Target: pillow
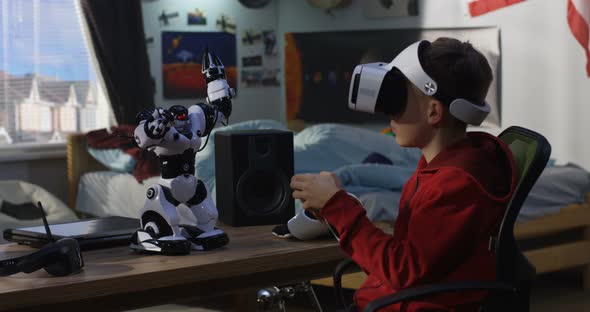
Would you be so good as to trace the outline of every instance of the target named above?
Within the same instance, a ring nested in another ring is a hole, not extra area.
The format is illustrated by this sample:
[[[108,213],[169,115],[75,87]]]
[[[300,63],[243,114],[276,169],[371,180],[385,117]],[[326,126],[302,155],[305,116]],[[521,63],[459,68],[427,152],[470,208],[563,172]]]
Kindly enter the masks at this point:
[[[72,210],[59,199],[42,187],[22,181],[14,180],[2,180],[0,183],[0,230],[11,228],[42,225],[42,221],[40,213],[36,205],[39,200],[42,204],[47,217],[48,223],[53,224],[79,220]],[[0,244],[4,242],[0,236]]]
[[[296,173],[311,173],[323,171],[333,171],[344,166],[362,163],[371,153],[378,153],[391,161],[395,166],[410,167],[415,168],[421,154],[420,150],[416,148],[403,148],[397,144],[393,137],[381,134],[376,131],[347,125],[326,123],[316,125],[306,128],[297,134],[294,139],[294,157]]]
[[[99,162],[111,170],[120,172],[133,173],[136,164],[136,160],[132,156],[120,149],[115,148],[109,149],[100,149],[89,147],[87,149],[89,154]]]

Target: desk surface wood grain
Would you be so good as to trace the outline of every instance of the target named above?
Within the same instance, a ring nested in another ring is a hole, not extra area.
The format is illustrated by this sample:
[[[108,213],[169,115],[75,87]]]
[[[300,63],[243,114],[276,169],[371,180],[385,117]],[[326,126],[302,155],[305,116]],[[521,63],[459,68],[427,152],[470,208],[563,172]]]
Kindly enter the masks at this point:
[[[224,229],[231,239],[228,245],[220,249],[203,252],[194,251],[185,256],[168,256],[153,254],[136,253],[127,247],[120,247],[87,251],[83,252],[85,267],[81,273],[64,277],[51,277],[43,269],[30,274],[21,273],[8,277],[0,278],[0,310],[20,308],[24,308],[35,305],[47,305],[120,295],[117,300],[121,301],[121,295],[144,292],[144,296],[151,296],[149,290],[169,290],[168,292],[177,292],[187,287],[195,289],[215,291],[216,287],[228,289],[232,287],[279,284],[299,280],[306,280],[331,275],[335,264],[346,257],[332,237],[310,241],[277,238],[270,232],[274,226],[260,226],[233,228],[225,226]],[[0,246],[0,259],[11,258],[35,251],[29,247],[9,244]],[[108,301],[100,301],[105,307]]]

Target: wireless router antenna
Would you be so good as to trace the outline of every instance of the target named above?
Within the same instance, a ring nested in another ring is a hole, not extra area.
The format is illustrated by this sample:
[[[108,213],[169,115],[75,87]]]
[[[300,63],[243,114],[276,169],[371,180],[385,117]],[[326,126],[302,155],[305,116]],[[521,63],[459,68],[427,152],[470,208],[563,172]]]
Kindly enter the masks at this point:
[[[50,242],[55,242],[54,238],[53,237],[49,226],[47,221],[45,213],[43,209],[42,203],[39,200],[38,202],[38,206],[41,211],[42,218],[46,232],[47,235]]]

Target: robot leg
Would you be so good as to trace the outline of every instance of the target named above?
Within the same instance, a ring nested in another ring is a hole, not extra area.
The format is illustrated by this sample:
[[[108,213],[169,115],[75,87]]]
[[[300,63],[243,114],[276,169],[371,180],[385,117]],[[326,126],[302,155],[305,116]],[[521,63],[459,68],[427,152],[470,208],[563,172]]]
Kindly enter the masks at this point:
[[[210,194],[207,190],[203,182],[199,180],[193,197],[186,203],[198,222],[194,225],[181,225],[184,233],[192,243],[195,250],[208,250],[224,246],[229,242],[229,238],[223,230],[215,227],[218,215],[216,207],[211,198]]]
[[[170,254],[184,254],[190,252],[190,244],[182,234],[179,225],[179,217],[176,208],[176,204],[168,189],[159,185],[154,185],[148,189],[146,194],[147,198],[143,208],[140,210],[141,228],[132,236],[131,241],[130,248],[137,250],[142,250]]]

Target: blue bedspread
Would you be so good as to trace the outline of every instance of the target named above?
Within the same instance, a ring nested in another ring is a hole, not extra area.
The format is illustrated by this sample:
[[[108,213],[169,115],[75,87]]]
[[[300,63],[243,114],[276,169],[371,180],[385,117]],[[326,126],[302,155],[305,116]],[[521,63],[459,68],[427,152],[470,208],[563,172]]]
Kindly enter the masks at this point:
[[[418,149],[401,148],[391,136],[387,136],[374,131],[338,124],[321,124],[309,127],[298,133],[294,134],[294,163],[295,173],[316,173],[322,171],[334,171],[341,179],[347,191],[357,195],[372,191],[399,191],[415,169],[420,153]],[[215,129],[210,136],[212,136],[204,150],[198,153],[196,157],[196,175],[203,180],[210,189],[214,189],[215,166],[213,137],[217,131],[256,129],[273,129],[288,130],[282,123],[272,120],[253,120]],[[393,165],[362,163],[371,153],[377,153],[392,161]]]

